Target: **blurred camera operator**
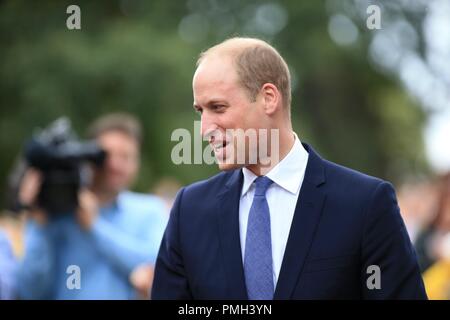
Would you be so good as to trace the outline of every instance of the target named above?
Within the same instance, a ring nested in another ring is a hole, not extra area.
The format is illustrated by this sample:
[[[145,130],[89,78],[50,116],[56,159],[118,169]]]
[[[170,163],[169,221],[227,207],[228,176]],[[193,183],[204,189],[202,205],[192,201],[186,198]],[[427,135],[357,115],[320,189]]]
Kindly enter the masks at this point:
[[[43,178],[40,171],[30,168],[26,172],[19,189],[19,200],[22,206],[27,209],[28,220],[25,235],[25,254],[18,273],[18,287],[20,299],[123,299],[148,298],[153,276],[153,267],[168,217],[163,202],[154,196],[134,193],[127,190],[138,173],[140,159],[141,129],[137,120],[126,114],[111,114],[98,119],[89,130],[90,137],[94,138],[107,155],[102,166],[92,168],[92,185],[79,191],[77,211],[65,214],[51,215],[35,204]]]

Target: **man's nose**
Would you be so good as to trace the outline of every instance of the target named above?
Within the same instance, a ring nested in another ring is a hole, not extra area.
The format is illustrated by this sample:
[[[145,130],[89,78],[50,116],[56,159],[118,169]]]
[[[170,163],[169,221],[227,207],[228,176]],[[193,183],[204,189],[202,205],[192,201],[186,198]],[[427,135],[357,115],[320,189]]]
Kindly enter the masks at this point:
[[[112,170],[116,170],[116,169],[121,167],[123,161],[121,160],[119,156],[112,154],[110,154],[108,158],[107,165],[108,168]]]
[[[209,140],[210,136],[218,129],[218,127],[213,118],[205,113],[201,115],[201,135],[203,139],[208,140]]]

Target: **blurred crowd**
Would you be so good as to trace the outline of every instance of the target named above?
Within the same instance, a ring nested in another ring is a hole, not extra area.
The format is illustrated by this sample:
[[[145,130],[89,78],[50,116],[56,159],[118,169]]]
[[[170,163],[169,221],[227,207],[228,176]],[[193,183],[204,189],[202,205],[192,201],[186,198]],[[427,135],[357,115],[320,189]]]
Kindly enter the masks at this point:
[[[446,300],[450,299],[450,172],[425,181],[404,184],[398,191],[398,198],[401,211],[412,242],[415,248],[429,298],[432,299]]]
[[[77,207],[65,212],[54,212],[39,205],[39,193],[47,178],[41,171],[31,167],[24,167],[15,195],[17,199],[14,213],[5,211],[0,216],[0,299],[149,299],[155,261],[173,200],[180,186],[175,179],[167,178],[160,181],[150,194],[141,194],[128,191],[139,171],[142,138],[140,124],[135,118],[126,114],[109,114],[95,121],[88,131],[89,137],[107,154],[101,166],[89,166],[89,183],[78,190]],[[429,299],[450,299],[450,173],[444,175],[403,184],[397,190],[399,205],[412,242],[415,248]]]

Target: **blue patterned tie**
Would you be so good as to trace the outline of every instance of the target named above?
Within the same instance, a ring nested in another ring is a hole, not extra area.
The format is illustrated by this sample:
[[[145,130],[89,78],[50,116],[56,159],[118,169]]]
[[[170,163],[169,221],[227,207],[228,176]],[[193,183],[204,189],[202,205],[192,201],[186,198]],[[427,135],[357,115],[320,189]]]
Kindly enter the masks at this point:
[[[249,300],[269,300],[273,299],[274,290],[273,277],[272,254],[270,216],[269,209],[265,193],[273,181],[264,176],[260,176],[255,181],[256,188],[251,208],[249,213],[246,237],[244,263],[244,268],[247,291]]]

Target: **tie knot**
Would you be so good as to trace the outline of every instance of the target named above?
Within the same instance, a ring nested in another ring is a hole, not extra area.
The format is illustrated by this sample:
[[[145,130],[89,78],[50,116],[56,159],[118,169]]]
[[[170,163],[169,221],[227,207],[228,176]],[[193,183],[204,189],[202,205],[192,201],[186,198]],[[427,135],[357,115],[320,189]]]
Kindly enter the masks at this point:
[[[265,196],[266,191],[273,182],[271,179],[265,176],[259,176],[259,177],[255,179],[254,183],[255,183],[256,190],[255,191],[255,196]]]

